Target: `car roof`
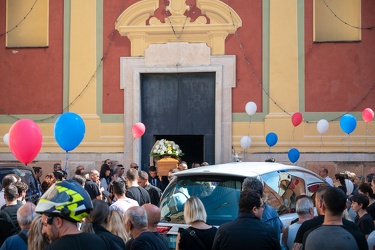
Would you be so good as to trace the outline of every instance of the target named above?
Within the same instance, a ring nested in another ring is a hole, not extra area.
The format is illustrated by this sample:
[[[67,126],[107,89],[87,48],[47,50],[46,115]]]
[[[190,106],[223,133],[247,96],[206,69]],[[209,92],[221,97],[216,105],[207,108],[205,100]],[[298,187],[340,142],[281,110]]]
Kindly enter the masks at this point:
[[[244,177],[254,177],[275,171],[291,171],[296,170],[309,173],[314,175],[318,177],[317,174],[307,169],[297,166],[287,165],[279,163],[269,162],[233,162],[229,163],[221,164],[214,165],[204,166],[192,169],[181,171],[173,174],[179,177],[195,175],[210,175],[214,174]]]
[[[23,165],[21,164],[12,164],[0,163],[0,168],[5,169],[12,169],[16,168],[21,169],[32,169],[32,167]]]

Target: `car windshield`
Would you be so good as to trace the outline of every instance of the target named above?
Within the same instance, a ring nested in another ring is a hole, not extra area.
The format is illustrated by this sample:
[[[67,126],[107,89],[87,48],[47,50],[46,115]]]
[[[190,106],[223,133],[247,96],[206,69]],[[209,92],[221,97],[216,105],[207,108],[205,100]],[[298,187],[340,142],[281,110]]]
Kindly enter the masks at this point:
[[[172,223],[184,223],[184,214],[183,216],[184,205],[187,199],[192,196],[196,196],[201,199],[205,207],[207,214],[207,223],[213,225],[219,225],[236,219],[238,215],[238,202],[242,183],[244,178],[239,177],[217,176],[191,176],[187,177],[183,177],[175,178],[163,195],[161,202],[161,215],[163,220]]]

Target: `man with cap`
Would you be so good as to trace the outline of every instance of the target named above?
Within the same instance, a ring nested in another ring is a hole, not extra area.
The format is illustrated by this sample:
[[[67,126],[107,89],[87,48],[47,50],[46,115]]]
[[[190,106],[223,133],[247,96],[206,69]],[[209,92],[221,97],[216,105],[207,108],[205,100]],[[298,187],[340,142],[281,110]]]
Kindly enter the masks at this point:
[[[116,249],[116,245],[104,238],[97,235],[79,231],[76,223],[80,222],[92,211],[93,207],[90,197],[83,187],[73,180],[68,180],[57,183],[54,183],[41,198],[36,208],[36,212],[42,214],[42,225],[43,223],[42,233],[47,236],[51,244],[44,249],[59,249],[63,250],[88,249]]]

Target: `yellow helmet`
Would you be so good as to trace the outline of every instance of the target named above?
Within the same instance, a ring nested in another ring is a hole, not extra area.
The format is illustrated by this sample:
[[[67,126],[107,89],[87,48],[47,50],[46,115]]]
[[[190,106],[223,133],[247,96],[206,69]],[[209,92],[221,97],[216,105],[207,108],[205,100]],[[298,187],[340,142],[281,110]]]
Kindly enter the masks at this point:
[[[53,184],[40,199],[36,207],[35,211],[39,213],[59,216],[67,220],[74,222],[79,222],[88,215],[93,208],[92,202],[90,197],[85,189],[74,180],[65,180]]]

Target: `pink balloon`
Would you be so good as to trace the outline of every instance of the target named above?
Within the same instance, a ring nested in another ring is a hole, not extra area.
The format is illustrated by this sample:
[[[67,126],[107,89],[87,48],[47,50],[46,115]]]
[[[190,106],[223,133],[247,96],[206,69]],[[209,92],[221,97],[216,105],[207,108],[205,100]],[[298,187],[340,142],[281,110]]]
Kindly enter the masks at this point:
[[[368,123],[369,122],[374,118],[374,112],[371,108],[367,108],[363,110],[362,115],[363,120]]]
[[[9,131],[9,146],[13,154],[18,160],[26,165],[34,160],[38,154],[41,148],[42,144],[42,134],[40,129],[38,125],[34,121],[27,119],[21,119],[13,124]]]
[[[303,118],[302,114],[299,112],[297,112],[293,114],[292,119],[292,123],[295,127],[297,126],[302,122]]]
[[[132,134],[134,138],[138,138],[142,136],[145,132],[145,125],[143,123],[139,122],[135,124],[134,124],[132,128]]]

